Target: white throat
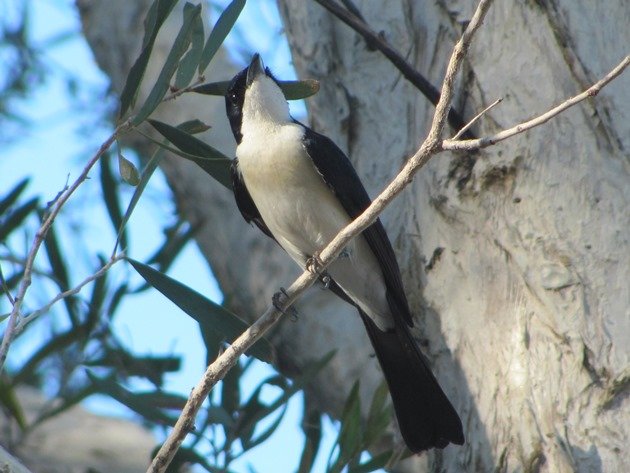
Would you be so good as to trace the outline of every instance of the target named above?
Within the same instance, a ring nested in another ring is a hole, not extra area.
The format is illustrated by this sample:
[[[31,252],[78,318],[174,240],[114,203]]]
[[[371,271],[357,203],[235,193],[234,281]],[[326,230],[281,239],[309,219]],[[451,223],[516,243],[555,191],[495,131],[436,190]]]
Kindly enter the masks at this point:
[[[289,107],[281,89],[271,78],[261,75],[246,89],[242,111],[242,119],[241,130],[244,137],[246,137],[249,131],[254,131],[262,126],[279,126],[292,122],[289,112]]]

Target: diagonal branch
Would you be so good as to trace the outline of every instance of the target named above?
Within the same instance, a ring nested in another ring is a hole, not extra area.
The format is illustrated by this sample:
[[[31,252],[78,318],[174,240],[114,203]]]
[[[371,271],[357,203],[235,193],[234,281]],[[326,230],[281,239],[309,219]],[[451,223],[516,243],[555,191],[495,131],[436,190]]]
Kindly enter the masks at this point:
[[[18,289],[0,347],[0,372],[2,371],[8,352],[11,343],[16,334],[16,326],[21,315],[20,311],[23,300],[32,282],[32,276],[34,261],[41,245],[45,239],[48,232],[60,211],[70,197],[87,178],[91,169],[114,142],[120,133],[127,131],[130,127],[131,121],[132,120],[128,119],[117,127],[107,140],[103,143],[95,154],[86,165],[81,173],[69,188],[65,189],[57,198],[50,212],[39,228],[29,251],[24,267],[24,274]]]
[[[386,42],[381,36],[371,29],[364,19],[355,12],[348,9],[344,9],[333,0],[314,0],[350,27],[363,37],[368,47],[372,49],[377,49],[397,68],[406,79],[411,83],[434,105],[438,104],[440,97],[440,93],[437,88],[430,83],[426,78],[409,64],[404,57]],[[459,130],[464,127],[465,123],[461,115],[458,111],[451,109],[448,115],[448,120],[450,124],[455,130]],[[474,139],[475,135],[471,132],[467,132],[464,136],[468,139]]]
[[[412,180],[416,172],[427,163],[431,156],[441,151],[439,137],[446,121],[452,95],[454,80],[473,36],[493,0],[481,0],[473,17],[462,37],[455,47],[447,69],[440,98],[429,135],[418,151],[411,157],[398,175],[361,215],[340,232],[319,255],[322,270],[334,261],[351,239],[358,235],[375,221],[383,210]],[[196,415],[213,386],[224,377],[245,351],[281,318],[282,312],[289,308],[318,278],[317,273],[306,270],[286,291],[286,296],[277,309],[273,304],[208,367],[201,380],[193,390],[171,433],[154,458],[146,473],[160,473],[165,471],[186,436],[193,428]]]
[[[442,144],[442,149],[454,151],[465,151],[476,150],[490,146],[543,124],[567,109],[588,98],[596,96],[604,86],[620,75],[630,64],[630,56],[626,56],[619,64],[600,80],[583,92],[569,99],[539,116],[490,136],[482,138],[470,140],[456,140],[458,139],[445,140]]]

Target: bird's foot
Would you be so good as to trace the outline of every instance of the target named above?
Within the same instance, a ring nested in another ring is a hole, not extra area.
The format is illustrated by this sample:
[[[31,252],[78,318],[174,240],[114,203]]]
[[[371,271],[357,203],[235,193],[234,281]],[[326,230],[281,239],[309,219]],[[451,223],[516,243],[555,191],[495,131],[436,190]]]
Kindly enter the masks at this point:
[[[323,286],[322,289],[327,290],[325,289],[329,289],[331,279],[330,275],[326,272],[325,272],[321,274],[320,279],[321,282]]]
[[[310,272],[315,274],[322,275],[322,268],[323,264],[320,259],[318,252],[309,257],[306,261],[305,268]]]
[[[297,321],[298,317],[298,311],[294,307],[290,307],[287,309],[283,309],[283,298],[288,300],[289,296],[286,290],[282,287],[280,287],[280,291],[276,292],[272,297],[272,303],[275,309],[282,313],[284,316],[288,315],[291,321]]]

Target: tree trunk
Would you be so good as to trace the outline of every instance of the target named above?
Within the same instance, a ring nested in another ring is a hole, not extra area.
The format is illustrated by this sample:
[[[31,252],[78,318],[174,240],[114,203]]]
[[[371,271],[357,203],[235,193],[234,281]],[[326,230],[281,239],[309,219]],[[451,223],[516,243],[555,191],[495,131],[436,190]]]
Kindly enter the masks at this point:
[[[467,436],[466,446],[431,452],[407,462],[407,471],[628,471],[628,397],[630,242],[630,169],[627,150],[630,145],[630,85],[627,73],[592,101],[584,103],[542,127],[476,155],[440,155],[431,162],[382,217],[398,255],[409,299],[416,316],[417,338],[432,361],[438,379],[462,416]],[[496,2],[474,42],[460,78],[455,106],[469,118],[500,96],[504,102],[484,117],[474,132],[486,135],[542,112],[595,81],[627,54],[629,7],[624,1],[554,0],[526,2]],[[331,137],[350,155],[371,196],[383,188],[423,139],[434,109],[378,52],[370,51],[361,38],[315,3],[284,1],[279,3],[299,76],[321,79],[321,91],[308,101],[310,122],[315,129]],[[297,271],[287,256],[260,233],[244,224],[229,193],[183,159],[173,158],[162,165],[181,213],[194,224],[203,224],[197,242],[213,269],[232,309],[251,320],[262,312],[279,286],[289,284]],[[335,348],[339,351],[318,382],[309,388],[309,394],[324,411],[337,415],[352,384],[359,377],[365,405],[381,376],[356,312],[327,292],[314,287],[299,305],[298,321],[284,320],[272,334],[281,366],[289,373]],[[413,1],[356,2],[368,23],[436,85],[440,84],[452,46],[474,11],[473,1]],[[99,63],[119,91],[139,49],[144,2],[80,0],[79,5],[87,37]],[[231,156],[234,146],[225,123],[222,99],[183,97],[160,108],[161,119],[174,124],[197,117],[214,126],[205,139]],[[222,55],[212,65],[207,80],[225,80],[235,73]],[[157,46],[163,57],[174,35],[166,30]]]

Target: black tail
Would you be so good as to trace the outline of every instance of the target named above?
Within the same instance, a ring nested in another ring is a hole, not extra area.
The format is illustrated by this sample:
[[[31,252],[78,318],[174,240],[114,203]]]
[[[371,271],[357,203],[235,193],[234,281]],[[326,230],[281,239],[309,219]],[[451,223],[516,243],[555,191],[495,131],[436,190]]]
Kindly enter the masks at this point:
[[[460,445],[464,443],[464,438],[461,420],[432,373],[426,360],[417,346],[406,324],[398,322],[396,330],[384,332],[377,328],[370,318],[360,311],[370,339],[387,381],[401,433],[409,449],[416,453],[433,447],[444,448],[451,442]]]

